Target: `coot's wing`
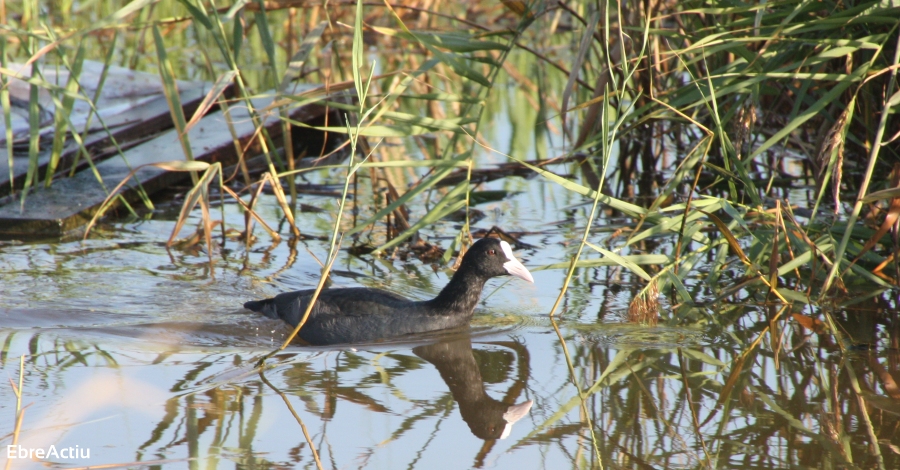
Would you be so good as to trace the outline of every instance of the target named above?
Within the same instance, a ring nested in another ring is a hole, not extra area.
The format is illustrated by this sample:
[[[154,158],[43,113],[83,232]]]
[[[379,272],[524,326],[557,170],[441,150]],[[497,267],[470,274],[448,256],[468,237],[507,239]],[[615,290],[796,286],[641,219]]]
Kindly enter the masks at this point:
[[[342,316],[354,317],[386,314],[409,301],[399,295],[378,289],[366,288],[343,288],[341,289],[326,289],[321,292],[314,308],[307,322]],[[274,298],[244,303],[244,307],[250,310],[261,313],[270,318],[283,320],[293,326],[297,325],[305,312],[312,297],[313,289],[281,293]]]
[[[330,291],[318,300],[312,314],[299,333],[300,337],[310,344],[319,345],[366,342],[418,332],[435,329],[432,319],[427,317],[419,302],[412,302],[398,295],[377,289],[361,288],[357,289],[337,289]],[[305,311],[307,298],[300,302],[300,314]]]
[[[343,288],[341,289],[325,290],[320,295],[314,310],[315,316],[323,318],[333,316],[346,317],[364,317],[389,314],[407,306],[410,302],[402,296],[383,290],[372,288]],[[306,310],[311,294],[300,299],[301,313]]]

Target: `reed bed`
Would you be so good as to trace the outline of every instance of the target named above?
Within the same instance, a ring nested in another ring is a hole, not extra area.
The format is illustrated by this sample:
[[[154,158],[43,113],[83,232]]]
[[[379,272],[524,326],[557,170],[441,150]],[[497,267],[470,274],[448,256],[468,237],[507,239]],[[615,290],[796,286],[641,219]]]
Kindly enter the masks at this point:
[[[7,67],[12,58],[32,66],[28,155],[34,162],[41,148],[38,91],[49,91],[56,107],[51,155],[59,153],[73,99],[92,101],[78,92],[77,76],[89,51],[104,62],[160,72],[174,111],[178,109],[175,77],[233,81],[242,105],[253,107],[248,98],[272,89],[282,117],[288,108],[318,101],[337,109],[358,129],[363,152],[372,138],[414,147],[410,156],[379,150],[359,168],[373,172],[373,194],[385,196],[362,220],[334,223],[353,243],[373,246],[375,255],[388,252],[451,213],[470,210],[479,128],[501,72],[532,94],[544,115],[562,118],[561,143],[546,161],[522,164],[593,202],[568,274],[606,258],[644,279],[649,289],[675,294],[678,303],[694,305],[699,296],[685,287],[685,279],[702,266],[715,295],[728,295],[733,281],[784,301],[840,299],[857,287],[887,289],[898,285],[896,228],[898,216],[897,119],[891,112],[897,96],[898,17],[890,2],[825,2],[780,1],[753,6],[706,6],[699,2],[578,4],[513,2],[446,13],[429,4],[363,3],[358,24],[355,4],[299,2],[248,3],[239,9],[201,3],[134,2],[119,10],[111,3],[90,4],[75,12],[43,8],[35,1],[7,7],[0,46],[4,82],[20,72]],[[267,160],[269,181],[285,184],[284,209],[289,221],[298,201],[294,183],[300,155],[276,154],[264,130],[258,138]],[[592,230],[600,210],[630,218],[633,225],[601,246]],[[39,64],[68,68],[73,73],[65,88],[41,81]],[[544,167],[557,159],[569,161],[582,178],[559,177]],[[355,58],[353,48],[366,46],[385,51],[381,62]],[[445,251],[444,262],[471,236],[468,222]],[[323,83],[312,90],[291,94],[289,85],[299,78]],[[35,170],[19,183],[21,200],[40,182]],[[409,201],[434,200],[426,213],[409,214]],[[348,133],[348,127],[335,123],[319,128],[326,133]],[[10,119],[9,90],[0,86],[5,118]],[[172,112],[183,139],[188,118]],[[50,185],[57,169],[52,160],[42,184]],[[506,60],[513,51],[529,56],[515,64]],[[642,254],[665,252],[665,262]],[[806,200],[796,201],[798,188],[805,188]],[[15,148],[7,139],[10,168]],[[634,312],[655,310],[653,301]],[[363,76],[371,90],[361,96]],[[346,93],[362,104],[339,99]],[[305,125],[285,119],[285,127]]]
[[[545,445],[565,435],[584,439],[571,453],[573,465],[604,468],[606,455],[639,468],[686,461],[699,468],[734,465],[791,466],[804,459],[801,451],[752,459],[771,435],[784,432],[829,451],[816,464],[889,468],[896,460],[896,418],[866,402],[864,388],[895,389],[876,362],[823,365],[809,338],[830,336],[839,352],[856,347],[848,326],[863,311],[897,311],[896,290],[900,284],[900,184],[899,119],[900,8],[892,1],[773,1],[754,4],[715,2],[508,2],[443,6],[425,0],[410,3],[282,1],[221,6],[213,2],[137,1],[122,8],[109,2],[91,2],[77,10],[44,10],[32,0],[0,10],[0,100],[8,123],[11,106],[5,80],[20,73],[8,67],[10,60],[70,68],[73,78],[86,57],[160,73],[175,110],[174,78],[234,81],[240,102],[215,97],[224,105],[252,106],[250,98],[272,89],[282,117],[293,107],[316,102],[340,111],[346,122],[317,126],[318,131],[348,135],[350,163],[301,170],[299,160],[322,155],[277,154],[265,131],[257,136],[267,160],[263,174],[223,181],[221,169],[179,163],[181,170],[209,170],[188,199],[203,206],[205,243],[212,263],[214,243],[207,185],[240,200],[248,213],[241,240],[252,244],[252,220],[266,222],[245,199],[268,184],[278,197],[290,238],[303,235],[292,219],[298,203],[295,180],[305,172],[344,168],[343,201],[333,223],[322,283],[341,244],[377,256],[394,256],[436,223],[462,211],[464,223],[437,257],[446,263],[472,239],[471,216],[485,152],[519,165],[581,197],[586,208],[564,262],[541,267],[566,271],[565,283],[551,312],[553,323],[566,321],[566,290],[588,286],[587,271],[609,265],[635,279],[629,318],[638,324],[693,325],[733,333],[719,357],[689,348],[612,350],[559,337],[575,395],[520,444]],[[540,116],[537,136],[553,134],[555,153],[526,162],[523,138],[508,156],[482,145],[480,133],[503,86],[511,83],[529,96],[526,109]],[[43,81],[32,67],[28,155],[35,162],[41,149],[39,90],[50,91],[57,109],[53,136],[65,135],[71,100],[88,100],[73,82],[62,88]],[[797,416],[786,410],[782,401],[813,398],[826,404]],[[359,172],[368,172],[374,203],[362,206],[356,195]],[[34,170],[20,184],[18,198],[55,178],[53,168],[42,181]],[[667,438],[647,444],[637,427],[648,416]],[[739,426],[741,416],[766,416],[771,426]],[[690,416],[691,437],[674,429],[675,415]],[[299,94],[289,91],[295,79],[322,84]],[[779,395],[781,375],[793,382],[794,397]],[[577,407],[582,420],[567,428],[559,424]],[[602,220],[625,220],[613,234],[603,231]],[[615,400],[618,412],[595,404],[600,395]],[[714,397],[714,406],[696,409],[697,396]],[[679,383],[673,406],[663,384]],[[11,169],[14,149],[8,130],[7,151]],[[179,130],[188,125],[187,116],[174,116]],[[286,129],[305,124],[284,118]],[[55,136],[49,151],[55,153],[61,145]]]

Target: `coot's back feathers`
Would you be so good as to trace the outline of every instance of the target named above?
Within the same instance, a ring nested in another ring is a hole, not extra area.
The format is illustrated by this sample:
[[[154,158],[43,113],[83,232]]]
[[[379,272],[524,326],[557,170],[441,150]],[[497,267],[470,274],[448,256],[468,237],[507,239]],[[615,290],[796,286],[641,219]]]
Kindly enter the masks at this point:
[[[507,242],[485,237],[472,245],[464,257],[461,265],[448,284],[435,299],[427,301],[410,301],[400,296],[380,289],[358,288],[325,289],[321,292],[314,308],[298,335],[310,344],[354,343],[463,326],[469,323],[485,282],[492,277],[510,274],[533,283],[532,275],[514,256]],[[271,299],[245,302],[244,307],[274,319],[281,319],[293,326],[298,324],[314,293],[312,289],[279,294]]]

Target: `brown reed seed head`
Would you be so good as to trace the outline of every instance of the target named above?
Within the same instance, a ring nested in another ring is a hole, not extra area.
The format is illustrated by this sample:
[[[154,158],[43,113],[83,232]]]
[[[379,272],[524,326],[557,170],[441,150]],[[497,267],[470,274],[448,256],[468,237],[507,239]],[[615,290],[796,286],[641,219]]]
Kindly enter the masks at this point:
[[[629,306],[628,315],[628,321],[634,323],[644,324],[652,326],[657,324],[659,319],[659,293],[656,281],[657,280],[653,279],[644,294],[638,294],[632,301]]]

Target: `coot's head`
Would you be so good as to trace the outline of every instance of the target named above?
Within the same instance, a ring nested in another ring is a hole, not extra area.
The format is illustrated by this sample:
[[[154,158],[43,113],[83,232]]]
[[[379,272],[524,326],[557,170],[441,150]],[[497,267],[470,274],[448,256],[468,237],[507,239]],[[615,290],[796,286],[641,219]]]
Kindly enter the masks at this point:
[[[511,247],[507,242],[493,238],[482,238],[473,244],[464,256],[460,270],[471,270],[478,273],[486,278],[505,275],[511,275],[533,283],[533,278],[531,274],[514,256]]]

